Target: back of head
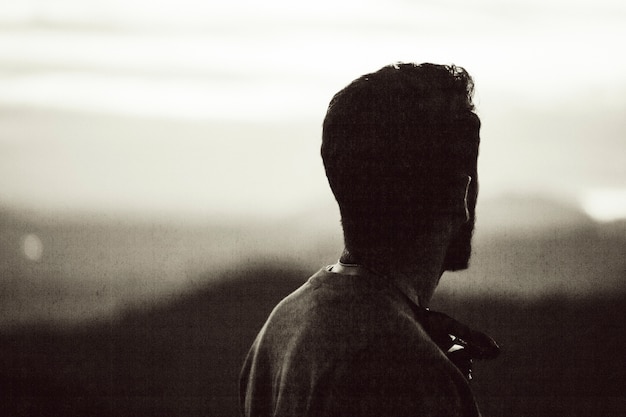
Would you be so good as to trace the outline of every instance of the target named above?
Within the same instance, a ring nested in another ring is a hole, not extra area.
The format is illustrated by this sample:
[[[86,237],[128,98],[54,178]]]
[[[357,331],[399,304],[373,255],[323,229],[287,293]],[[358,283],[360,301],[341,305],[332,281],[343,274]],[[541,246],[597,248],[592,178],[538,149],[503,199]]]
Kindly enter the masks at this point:
[[[416,241],[433,216],[465,214],[464,202],[451,195],[451,191],[458,189],[458,182],[467,182],[467,176],[471,176],[475,188],[480,121],[474,113],[472,104],[473,82],[468,73],[461,67],[427,64],[395,64],[358,78],[334,96],[330,103],[323,127],[322,156],[330,185],[340,207],[346,247],[353,253],[363,253],[382,248],[399,249]],[[474,206],[475,198],[467,205]]]

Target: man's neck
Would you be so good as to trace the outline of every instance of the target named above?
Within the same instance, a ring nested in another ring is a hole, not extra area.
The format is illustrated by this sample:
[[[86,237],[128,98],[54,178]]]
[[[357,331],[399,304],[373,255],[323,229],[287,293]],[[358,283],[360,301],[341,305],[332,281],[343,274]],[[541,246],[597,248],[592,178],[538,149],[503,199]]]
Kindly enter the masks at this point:
[[[427,257],[422,258],[419,262],[381,262],[375,259],[358,257],[345,249],[337,266],[333,268],[334,272],[352,275],[359,275],[366,271],[372,273],[390,281],[415,304],[424,307],[428,306],[442,274],[441,267],[445,253],[439,254],[434,253]]]

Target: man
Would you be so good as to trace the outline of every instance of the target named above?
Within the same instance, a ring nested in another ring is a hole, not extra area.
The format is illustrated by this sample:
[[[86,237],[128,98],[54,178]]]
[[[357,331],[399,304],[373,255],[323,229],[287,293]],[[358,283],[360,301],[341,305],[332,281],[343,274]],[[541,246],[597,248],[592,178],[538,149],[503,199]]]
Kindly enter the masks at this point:
[[[496,357],[499,347],[489,338],[439,313],[426,310],[443,271],[463,270],[468,266],[477,192],[477,162],[480,122],[472,108],[473,81],[464,69],[455,66],[396,64],[358,78],[332,98],[324,121],[321,151],[329,183],[340,208],[345,248],[338,263],[322,269],[275,308],[251,348],[241,373],[241,408],[245,417],[270,416],[475,416],[480,415],[468,384],[471,357]]]

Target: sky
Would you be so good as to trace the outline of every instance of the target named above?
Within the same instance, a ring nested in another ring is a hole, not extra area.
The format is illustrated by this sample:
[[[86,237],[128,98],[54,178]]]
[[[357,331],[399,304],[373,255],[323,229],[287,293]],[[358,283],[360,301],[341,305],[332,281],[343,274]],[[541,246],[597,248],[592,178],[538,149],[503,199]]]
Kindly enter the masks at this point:
[[[1,0],[0,5],[0,205],[62,211],[199,213],[285,216],[331,198],[319,159],[320,126],[328,102],[334,93],[360,75],[397,61],[451,63],[465,66],[475,79],[477,110],[483,121],[481,159],[481,190],[488,198],[511,193],[540,194],[573,202],[601,222],[626,217],[626,79],[626,59],[621,52],[626,35],[626,5],[619,1],[493,1],[320,1],[305,3],[283,1],[251,2],[113,0]]]

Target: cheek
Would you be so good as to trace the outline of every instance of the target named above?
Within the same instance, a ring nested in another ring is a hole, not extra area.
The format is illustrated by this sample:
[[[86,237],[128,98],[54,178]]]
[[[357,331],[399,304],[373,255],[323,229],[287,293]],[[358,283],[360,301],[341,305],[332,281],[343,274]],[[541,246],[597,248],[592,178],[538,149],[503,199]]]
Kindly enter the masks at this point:
[[[474,227],[474,219],[472,218],[461,226],[458,232],[450,243],[446,255],[444,262],[444,270],[452,271],[463,270],[469,266],[469,262],[471,255],[471,244]]]

